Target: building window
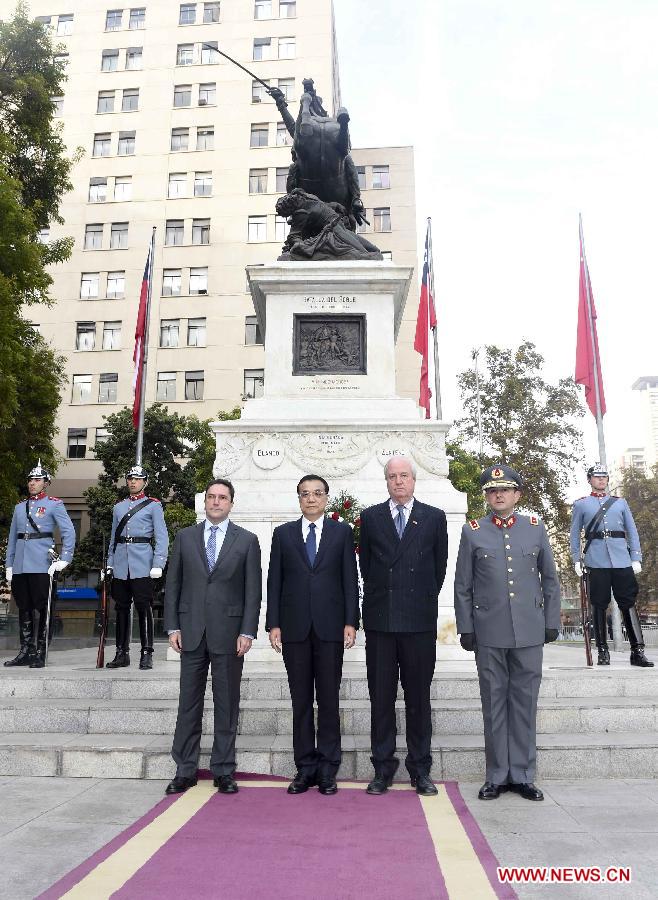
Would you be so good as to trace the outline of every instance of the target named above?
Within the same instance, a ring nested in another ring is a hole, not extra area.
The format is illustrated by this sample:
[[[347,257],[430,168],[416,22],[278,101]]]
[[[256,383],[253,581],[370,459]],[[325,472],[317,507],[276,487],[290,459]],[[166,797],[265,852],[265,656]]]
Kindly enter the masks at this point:
[[[174,88],[174,107],[180,108],[181,107],[187,107],[191,106],[192,86],[190,85],[176,85]]]
[[[116,71],[118,67],[119,51],[118,49],[112,49],[108,50],[104,50],[102,54],[101,71],[106,72],[111,72]]]
[[[378,166],[373,166],[372,173],[372,189],[390,189],[390,182],[389,165],[380,165]]]
[[[156,396],[156,400],[161,401],[176,401],[176,372],[158,372],[157,377]]]
[[[216,84],[214,83],[199,84],[199,106],[210,105],[216,105]]]
[[[214,150],[214,127],[197,127],[197,138],[196,147],[197,151]]]
[[[99,203],[107,201],[107,178],[96,177],[98,178],[90,178],[88,200],[91,203]]]
[[[188,320],[187,339],[188,346],[206,347],[206,318],[194,318]]]
[[[280,37],[278,41],[278,59],[291,59],[295,57],[296,51],[296,37]]]
[[[362,191],[366,189],[366,170],[365,166],[361,165],[356,167],[359,187]]]
[[[217,23],[220,19],[220,2],[205,2],[204,6],[203,23]]]
[[[107,298],[114,299],[123,298],[125,295],[125,271],[113,271],[108,273],[107,280],[107,290],[106,294]]]
[[[208,245],[210,242],[210,219],[193,219],[192,228],[192,245]]]
[[[68,429],[67,442],[67,458],[71,459],[84,458],[86,453],[87,429],[78,429],[73,428]]]
[[[64,96],[58,96],[51,99],[53,110],[53,117],[61,117],[63,114]]]
[[[110,91],[99,91],[97,101],[97,113],[101,114],[114,112],[115,90]]]
[[[254,79],[252,82],[252,102],[257,103],[264,102],[267,96],[266,89],[264,85]],[[269,84],[269,81],[265,82]]]
[[[124,89],[122,97],[122,111],[137,111],[139,107],[139,88],[134,88],[132,89]]]
[[[143,63],[143,47],[132,47],[126,49],[126,59],[125,66],[126,70],[141,70]]]
[[[211,196],[212,192],[212,172],[195,172],[194,187],[194,197],[205,196]]]
[[[116,350],[120,349],[121,343],[121,321],[112,321],[110,322],[105,322],[103,329],[103,339],[102,350]]]
[[[272,17],[272,0],[255,0],[254,9],[254,19],[267,19]]]
[[[193,64],[194,44],[178,44],[177,49],[176,64],[180,66],[191,65]]]
[[[128,249],[128,222],[123,222],[121,223],[112,223],[111,228],[110,245],[110,249]]]
[[[276,192],[284,193],[288,190],[286,185],[289,169],[286,167],[277,167],[276,172]]]
[[[123,9],[117,9],[115,10],[108,10],[106,14],[106,18],[105,31],[114,31],[122,29],[122,19]]]
[[[195,24],[196,18],[196,3],[190,4],[181,4],[179,8],[179,25],[188,25]]]
[[[169,173],[168,190],[167,194],[168,198],[172,199],[186,196],[187,192],[187,173]]]
[[[85,250],[101,249],[102,245],[103,229],[103,224],[90,224],[85,226],[84,248]]]
[[[168,320],[161,320],[160,327],[160,348],[177,348],[179,344],[180,319],[170,319]]]
[[[67,36],[73,34],[73,21],[74,17],[72,13],[58,16],[57,31],[57,36]]]
[[[278,86],[287,101],[291,101],[294,99],[295,85],[295,78],[280,78],[278,81]]]
[[[61,71],[64,71],[68,65],[69,61],[69,53],[56,53],[53,58],[54,63],[59,67]]]
[[[135,152],[135,131],[119,132],[118,149],[118,155],[133,155]]]
[[[37,235],[37,238],[40,244],[46,245],[49,243],[50,237],[50,230],[49,226],[44,228],[40,229]]]
[[[279,5],[279,13],[280,17],[285,18],[292,18],[296,16],[296,0],[280,0]]]
[[[91,396],[92,374],[74,374],[72,378],[72,403],[85,403],[90,402]]]
[[[252,194],[267,193],[267,181],[268,169],[250,169],[249,174],[249,193]]]
[[[178,246],[183,244],[184,234],[184,224],[183,220],[167,220],[165,234],[165,246]]]
[[[81,351],[90,351],[94,350],[95,346],[96,326],[96,322],[78,322],[76,328],[76,350]]]
[[[117,403],[118,373],[101,373],[99,379],[99,384],[98,403]]]
[[[182,275],[180,269],[163,269],[163,275],[162,296],[181,296],[181,289]]]
[[[382,253],[383,260],[388,261],[392,261],[392,251],[381,251]]]
[[[251,399],[263,396],[264,390],[264,369],[244,369],[243,399]]]
[[[80,298],[83,299],[88,299],[97,298],[99,295],[100,273],[97,272],[93,273],[81,273]]]
[[[373,226],[375,232],[391,232],[391,227],[390,208],[375,208],[373,211]]]
[[[204,371],[192,371],[185,373],[185,400],[194,400],[198,401],[203,400],[204,388]]]
[[[171,151],[174,152],[188,150],[189,142],[189,128],[173,128],[171,134]]]
[[[249,216],[248,223],[248,241],[252,242],[267,241],[267,216]]]
[[[268,142],[268,123],[257,123],[251,125],[250,142],[250,147],[258,147],[267,146]]]
[[[190,268],[190,274],[189,291],[190,295],[204,295],[208,293],[208,271],[207,267]]]
[[[110,155],[110,147],[111,135],[108,133],[98,133],[94,135],[92,155],[95,157],[106,157]]]
[[[245,319],[245,345],[261,345],[264,343],[256,315],[255,316],[247,316]]]
[[[284,242],[287,237],[290,230],[290,225],[289,225],[286,217],[277,216],[275,218],[275,240]]]
[[[130,201],[132,198],[132,176],[118,176],[115,178],[114,191],[114,201],[121,202]]]
[[[201,64],[215,64],[219,62],[219,56],[217,48],[217,41],[211,41],[205,42],[201,45]]]
[[[109,430],[105,427],[97,427],[95,430],[95,440],[96,444],[106,443],[109,438]]]
[[[276,146],[292,146],[292,139],[284,122],[277,123],[276,142]]]
[[[44,26],[45,28],[49,28],[51,24],[52,18],[51,16],[35,16],[35,22],[40,24]]]
[[[137,30],[145,28],[145,8],[135,8],[130,10],[129,27],[130,30]]]
[[[268,37],[264,38],[255,38],[253,44],[253,61],[259,61],[271,59],[271,38]]]

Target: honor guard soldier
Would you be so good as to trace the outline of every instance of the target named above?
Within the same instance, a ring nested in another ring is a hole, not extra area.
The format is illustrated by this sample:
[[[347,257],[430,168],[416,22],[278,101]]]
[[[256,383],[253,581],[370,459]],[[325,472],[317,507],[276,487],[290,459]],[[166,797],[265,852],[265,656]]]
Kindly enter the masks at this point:
[[[545,527],[538,517],[521,515],[514,511],[521,495],[522,480],[516,471],[500,463],[485,470],[479,480],[492,513],[478,520],[472,520],[463,526],[457,562],[454,589],[456,622],[462,648],[475,652],[483,714],[487,779],[477,795],[482,800],[497,799],[502,792],[513,791],[530,800],[543,801],[543,793],[533,784],[536,767],[536,723],[537,701],[542,675],[543,644],[556,640],[560,622],[560,595],[558,578]]]
[[[125,474],[129,496],[114,506],[106,574],[112,576],[112,591],[116,612],[116,654],[114,660],[105,664],[109,669],[130,666],[130,610],[133,599],[138,617],[141,648],[139,669],[151,669],[154,637],[152,606],[152,580],[161,577],[168,555],[168,534],[160,501],[145,495],[144,489],[148,481],[148,474],[141,465],[135,465]]]
[[[28,498],[15,506],[6,551],[6,577],[11,586],[18,609],[20,641],[20,650],[15,658],[5,662],[4,666],[28,666],[39,669],[45,665],[49,592],[51,588],[51,578],[55,573],[63,570],[71,561],[75,544],[74,527],[62,501],[58,498],[46,495],[46,487],[51,481],[50,473],[39,463],[30,471],[28,477]],[[63,546],[59,559],[53,560],[55,525],[59,530]]]
[[[609,476],[605,467],[598,463],[586,470],[591,489],[590,495],[577,500],[573,506],[570,539],[573,562],[577,576],[582,578],[584,565],[589,581],[589,592],[596,645],[598,652],[598,665],[610,665],[610,657],[607,642],[606,613],[612,592],[621,612],[631,648],[630,665],[649,667],[655,665],[644,656],[644,642],[640,623],[635,604],[639,589],[636,576],[641,570],[642,555],[638,533],[627,500],[608,493]],[[581,534],[584,530],[584,545],[581,553]]]

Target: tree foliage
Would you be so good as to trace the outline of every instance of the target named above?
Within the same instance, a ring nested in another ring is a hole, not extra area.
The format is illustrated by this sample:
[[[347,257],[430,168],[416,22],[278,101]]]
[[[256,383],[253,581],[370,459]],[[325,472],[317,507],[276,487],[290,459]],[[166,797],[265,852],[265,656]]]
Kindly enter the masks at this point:
[[[447,442],[446,451],[449,461],[449,479],[456,490],[466,493],[468,506],[466,515],[468,519],[477,519],[484,515],[486,508],[479,480],[482,469],[480,462],[476,456],[463,449],[459,444]]]
[[[633,467],[623,470],[620,491],[630,505],[639,534],[643,557],[641,573],[637,576],[640,589],[637,604],[640,610],[655,613],[658,602],[658,464],[649,477]]]
[[[582,445],[580,432],[574,420],[583,414],[573,378],[561,378],[555,386],[542,377],[544,359],[531,342],[523,341],[515,351],[487,345],[485,367],[479,374],[483,451],[481,469],[498,462],[509,465],[520,473],[525,483],[522,506],[542,516],[551,537],[559,564],[567,565],[570,516],[567,490],[574,468],[582,463]],[[459,383],[465,415],[456,424],[457,440],[462,446],[478,452],[477,386],[475,369],[471,368],[460,374]]]

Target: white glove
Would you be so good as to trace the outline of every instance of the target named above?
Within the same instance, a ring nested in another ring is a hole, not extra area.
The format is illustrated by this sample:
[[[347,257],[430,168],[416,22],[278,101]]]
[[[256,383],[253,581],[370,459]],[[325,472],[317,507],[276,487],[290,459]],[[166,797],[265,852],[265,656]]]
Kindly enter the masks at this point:
[[[69,561],[64,561],[60,559],[52,563],[48,570],[48,575],[51,576],[56,572],[62,571],[69,565]]]
[[[103,583],[106,577],[110,577],[112,573],[112,567],[109,567],[109,566],[105,569],[101,569],[100,576],[100,582]]]
[[[642,570],[642,566],[640,562],[636,560],[631,563],[634,574],[636,575],[640,574]]]
[[[577,576],[579,578],[581,577],[583,572],[582,565],[579,561],[574,564],[574,569]]]
[[[6,570],[6,580],[8,584],[11,584],[12,579],[13,575],[13,570],[11,567],[7,567]]]
[[[162,576],[163,569],[159,567],[154,567],[150,569],[149,578],[156,579]]]

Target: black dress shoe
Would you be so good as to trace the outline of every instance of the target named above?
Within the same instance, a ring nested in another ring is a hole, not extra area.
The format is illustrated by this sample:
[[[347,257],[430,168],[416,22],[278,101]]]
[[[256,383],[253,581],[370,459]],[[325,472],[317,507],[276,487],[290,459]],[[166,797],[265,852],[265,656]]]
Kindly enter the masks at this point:
[[[292,782],[288,785],[287,792],[290,794],[300,794],[305,792],[316,784],[316,780],[315,776],[305,774],[298,772],[295,776]]]
[[[380,795],[386,793],[392,782],[392,777],[386,777],[376,774],[373,780],[368,785],[366,789],[366,793],[373,795]]]
[[[508,790],[508,785],[498,785],[490,781],[486,781],[479,791],[478,794],[478,799],[483,800],[489,800],[498,799],[500,795]]]
[[[320,778],[318,786],[319,793],[325,795],[332,795],[337,793],[337,785],[335,777],[331,776]]]
[[[237,783],[232,775],[220,775],[213,779],[214,786],[218,788],[218,792],[224,794],[233,794],[237,793],[239,789]]]
[[[191,778],[183,776],[176,776],[166,787],[165,792],[167,795],[186,792],[186,791],[197,784],[197,778]]]
[[[647,659],[642,648],[636,648],[631,651],[630,659],[630,663],[632,666],[647,667],[653,667],[655,664]]]
[[[543,801],[544,797],[543,792],[531,783],[522,783],[516,784],[512,783],[508,786],[510,791],[517,793],[525,799],[535,801]]]
[[[114,659],[106,664],[106,668],[114,669],[122,667],[126,667],[130,666],[130,660],[129,651],[120,649],[117,649]]]
[[[417,794],[424,796],[438,795],[438,790],[427,774],[419,774],[419,775],[411,777],[411,786],[415,788]]]
[[[153,651],[147,650],[142,650],[140,657],[139,669],[142,670],[153,669],[153,664],[152,660],[153,656]]]
[[[610,655],[608,647],[599,647],[598,652],[597,665],[610,665]]]

